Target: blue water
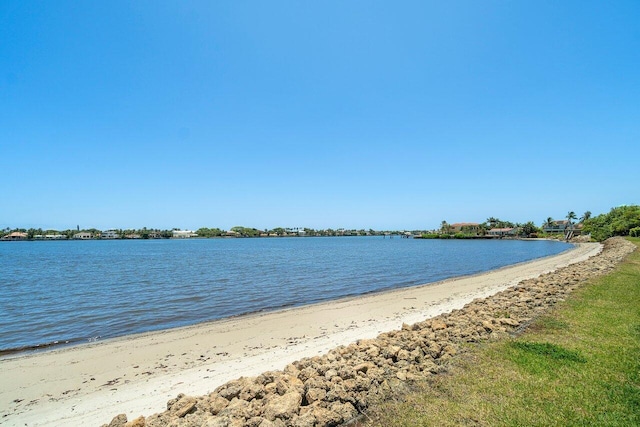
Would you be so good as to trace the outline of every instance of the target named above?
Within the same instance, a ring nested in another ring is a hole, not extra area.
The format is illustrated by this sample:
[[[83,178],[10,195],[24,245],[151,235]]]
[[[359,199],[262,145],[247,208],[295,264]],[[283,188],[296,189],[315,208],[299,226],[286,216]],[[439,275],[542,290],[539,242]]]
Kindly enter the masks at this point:
[[[0,351],[54,343],[76,343],[182,326],[253,312],[307,304],[390,289],[417,285],[484,271],[561,252],[569,248],[569,244],[547,241],[478,240],[421,240],[374,237],[325,237],[319,238],[205,239],[175,240],[73,241],[0,242]]]

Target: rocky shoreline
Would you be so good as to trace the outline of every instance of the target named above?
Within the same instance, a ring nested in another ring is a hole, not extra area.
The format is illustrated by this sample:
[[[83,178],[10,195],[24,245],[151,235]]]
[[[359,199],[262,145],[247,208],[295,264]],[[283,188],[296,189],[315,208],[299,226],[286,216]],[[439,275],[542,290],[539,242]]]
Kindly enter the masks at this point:
[[[511,288],[484,299],[477,299],[460,309],[411,325],[403,325],[402,329],[381,334],[376,339],[360,340],[347,346],[338,347],[324,355],[303,359],[288,365],[283,371],[265,372],[256,377],[238,379],[224,384],[208,395],[196,397],[181,395],[167,402],[167,411],[145,417],[141,416],[129,422],[124,414],[118,415],[104,427],[155,427],[159,426],[228,427],[280,427],[287,426],[304,427],[340,425],[353,419],[365,411],[373,402],[391,395],[405,384],[444,371],[446,362],[457,354],[462,344],[477,342],[519,331],[587,280],[610,272],[621,260],[635,249],[635,245],[621,238],[613,238],[604,242],[602,253],[589,259],[519,283]]]

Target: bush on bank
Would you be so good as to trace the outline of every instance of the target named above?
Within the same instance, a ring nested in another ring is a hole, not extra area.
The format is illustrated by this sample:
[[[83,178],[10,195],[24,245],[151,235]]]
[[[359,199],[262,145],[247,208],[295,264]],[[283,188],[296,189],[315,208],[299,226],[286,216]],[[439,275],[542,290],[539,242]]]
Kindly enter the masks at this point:
[[[637,228],[640,228],[640,206],[636,205],[613,207],[610,212],[606,214],[602,214],[584,221],[583,233],[591,233],[592,238],[597,241],[603,241],[610,237],[617,236],[639,236]],[[631,234],[632,229],[634,234]]]

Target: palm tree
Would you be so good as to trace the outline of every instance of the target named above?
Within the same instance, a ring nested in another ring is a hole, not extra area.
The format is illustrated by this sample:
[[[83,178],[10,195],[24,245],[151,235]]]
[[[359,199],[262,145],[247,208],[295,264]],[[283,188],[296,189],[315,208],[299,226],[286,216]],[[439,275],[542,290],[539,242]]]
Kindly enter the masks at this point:
[[[499,221],[500,220],[494,217],[491,217],[487,219],[486,222],[487,223],[489,228],[496,228],[497,224]]]
[[[591,217],[591,213],[590,211],[586,211],[580,219],[580,222],[583,222],[589,220]]]
[[[548,217],[544,223],[543,222],[543,227],[549,228],[553,227],[554,223],[554,221],[552,217]]]
[[[571,211],[567,213],[567,216],[568,224],[571,225],[573,220],[577,219],[575,212]]]

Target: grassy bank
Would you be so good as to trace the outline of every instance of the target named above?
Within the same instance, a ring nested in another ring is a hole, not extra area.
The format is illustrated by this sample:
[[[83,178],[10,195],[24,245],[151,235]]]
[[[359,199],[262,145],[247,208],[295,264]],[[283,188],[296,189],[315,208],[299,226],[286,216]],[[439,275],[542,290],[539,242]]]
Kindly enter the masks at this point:
[[[579,425],[622,426],[640,425],[640,251],[636,251],[611,274],[591,281],[516,338],[472,346],[449,365],[447,374],[434,376],[411,393],[374,409],[369,413],[369,426],[440,426],[444,425],[521,426]],[[640,247],[640,238],[629,239]]]

